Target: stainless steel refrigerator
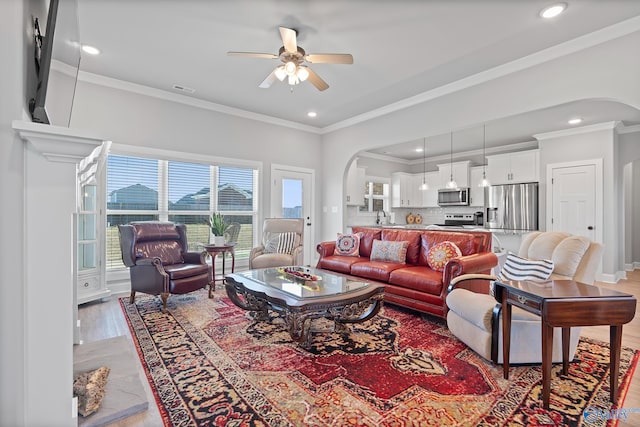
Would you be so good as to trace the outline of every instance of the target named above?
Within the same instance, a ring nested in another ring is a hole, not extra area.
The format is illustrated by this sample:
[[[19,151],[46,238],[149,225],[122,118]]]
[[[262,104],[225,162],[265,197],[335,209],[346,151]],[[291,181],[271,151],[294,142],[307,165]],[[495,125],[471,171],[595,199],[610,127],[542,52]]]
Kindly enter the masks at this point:
[[[485,228],[493,229],[514,230],[538,230],[538,183],[525,183],[523,184],[511,184],[490,186],[485,189]]]

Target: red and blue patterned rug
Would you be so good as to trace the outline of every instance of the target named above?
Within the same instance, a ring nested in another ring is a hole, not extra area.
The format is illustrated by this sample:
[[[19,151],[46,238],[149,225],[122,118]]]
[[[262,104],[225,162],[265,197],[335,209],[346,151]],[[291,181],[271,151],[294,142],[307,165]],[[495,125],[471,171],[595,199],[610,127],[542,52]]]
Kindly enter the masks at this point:
[[[134,306],[125,298],[120,300],[139,355],[166,426],[493,426],[579,426],[616,425],[610,410],[621,407],[638,360],[638,352],[628,348],[622,349],[620,373],[620,398],[616,405],[609,403],[608,348],[607,343],[582,338],[567,378],[561,375],[561,365],[554,365],[550,411],[541,408],[541,373],[539,365],[511,367],[510,381],[502,379],[502,367],[485,361],[451,334],[442,320],[386,305],[376,317],[362,324],[350,325],[351,332],[348,336],[332,333],[330,321],[316,320],[311,347],[307,351],[292,343],[281,316],[273,313],[268,321],[254,321],[247,312],[238,308],[219,289],[210,300],[205,289],[190,294],[170,296],[167,313],[162,313],[160,298],[139,295]]]

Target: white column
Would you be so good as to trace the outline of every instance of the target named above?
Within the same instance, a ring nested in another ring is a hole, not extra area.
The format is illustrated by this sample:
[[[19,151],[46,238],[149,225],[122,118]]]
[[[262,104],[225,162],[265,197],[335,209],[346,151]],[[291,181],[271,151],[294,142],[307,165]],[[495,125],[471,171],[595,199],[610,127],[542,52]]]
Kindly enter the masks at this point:
[[[73,214],[76,210],[76,165],[104,141],[69,129],[14,120],[13,127],[25,142],[24,210],[25,214],[24,258],[25,352],[25,421],[26,425],[77,426],[77,416],[73,410],[72,398],[74,330],[76,326],[77,314],[75,279],[73,272]]]

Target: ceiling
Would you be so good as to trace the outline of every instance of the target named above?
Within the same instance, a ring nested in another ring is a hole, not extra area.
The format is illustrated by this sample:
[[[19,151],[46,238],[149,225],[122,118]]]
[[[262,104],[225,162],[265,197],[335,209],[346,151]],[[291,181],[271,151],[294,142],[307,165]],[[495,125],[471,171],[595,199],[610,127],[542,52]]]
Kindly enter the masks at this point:
[[[83,55],[80,70],[195,98],[320,131],[369,116],[377,110],[419,94],[640,15],[640,0],[566,0],[570,4],[564,14],[550,20],[540,18],[538,12],[553,1],[545,0],[508,1],[504,0],[348,0],[180,0],[79,0],[79,23],[82,43],[92,45],[102,50],[99,56]],[[622,119],[626,125],[640,124],[640,110],[606,101],[589,101],[566,105],[487,125],[487,145],[532,140],[532,134],[566,128],[566,118],[577,114],[594,123]],[[282,43],[278,29],[279,25],[296,29],[298,44],[309,53],[352,53],[354,65],[309,64],[331,87],[320,93],[308,81],[294,87],[278,81],[267,90],[257,87],[280,62],[276,60],[227,56],[227,51],[245,51],[277,54]],[[398,146],[374,151],[411,159],[422,156]],[[469,134],[469,144],[479,147],[478,130],[455,130],[454,139],[464,143],[465,134]],[[433,149],[445,153],[449,147],[449,135],[433,138]],[[195,89],[192,95],[172,89],[175,84]],[[307,111],[317,111],[317,118],[307,118]],[[415,140],[404,145],[414,148]]]

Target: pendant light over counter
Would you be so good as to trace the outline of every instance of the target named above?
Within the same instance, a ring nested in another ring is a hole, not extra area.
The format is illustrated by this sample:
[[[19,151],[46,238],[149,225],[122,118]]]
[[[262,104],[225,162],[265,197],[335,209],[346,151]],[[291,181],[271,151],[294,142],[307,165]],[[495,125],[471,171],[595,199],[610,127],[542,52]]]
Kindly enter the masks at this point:
[[[452,189],[458,188],[458,183],[454,180],[453,175],[453,132],[451,132],[450,135],[450,180],[446,185],[447,188],[451,188]]]
[[[427,137],[423,138],[423,177],[422,184],[418,187],[420,191],[425,191],[429,188],[427,183],[426,182],[426,138]]]
[[[483,124],[483,158],[482,156],[483,164],[483,172],[482,179],[478,185],[480,187],[486,187],[490,186],[489,180],[486,177],[486,124]]]

